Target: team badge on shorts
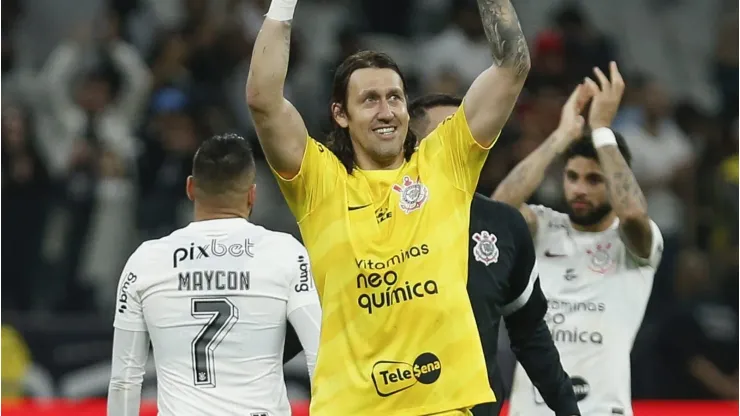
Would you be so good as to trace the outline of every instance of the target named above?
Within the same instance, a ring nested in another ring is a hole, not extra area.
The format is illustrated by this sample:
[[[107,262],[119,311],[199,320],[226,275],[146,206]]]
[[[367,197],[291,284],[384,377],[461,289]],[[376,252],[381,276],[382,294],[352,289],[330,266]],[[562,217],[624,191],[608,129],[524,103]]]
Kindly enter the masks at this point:
[[[473,233],[472,239],[477,242],[473,250],[476,261],[481,262],[487,266],[493,263],[497,263],[499,256],[499,250],[496,244],[497,238],[495,235],[484,230],[479,233]]]
[[[602,274],[606,272],[614,266],[613,260],[609,251],[612,245],[609,243],[604,245],[600,244],[596,246],[595,250],[586,250],[587,254],[590,256],[591,260],[589,267],[591,270]]]
[[[428,188],[418,181],[411,180],[409,176],[404,176],[402,185],[395,184],[392,189],[400,194],[400,199],[399,203],[401,210],[408,214],[422,207],[428,198]]]

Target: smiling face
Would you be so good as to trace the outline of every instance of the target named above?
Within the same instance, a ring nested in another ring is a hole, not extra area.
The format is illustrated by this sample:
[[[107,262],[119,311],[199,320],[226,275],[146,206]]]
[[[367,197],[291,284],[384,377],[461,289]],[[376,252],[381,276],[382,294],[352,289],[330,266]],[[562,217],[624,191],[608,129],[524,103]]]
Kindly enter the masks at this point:
[[[564,188],[565,196],[569,209],[569,215],[572,223],[584,226],[591,226],[599,223],[613,210],[608,199],[606,184],[603,172],[597,161],[593,159],[581,156],[574,156],[567,161],[564,171]]]
[[[375,169],[393,166],[402,162],[404,155],[403,148],[408,132],[409,117],[403,81],[397,72],[390,68],[362,68],[354,71],[350,76],[346,92],[346,103],[343,107],[339,102],[332,105],[332,115],[336,123],[342,128],[348,128],[358,167],[365,169]]]

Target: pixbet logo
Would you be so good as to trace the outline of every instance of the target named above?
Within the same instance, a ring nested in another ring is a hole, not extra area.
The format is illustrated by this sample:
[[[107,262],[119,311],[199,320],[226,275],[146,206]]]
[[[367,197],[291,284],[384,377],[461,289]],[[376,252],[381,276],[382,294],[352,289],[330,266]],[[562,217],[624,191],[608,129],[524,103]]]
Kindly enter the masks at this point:
[[[189,248],[179,247],[173,253],[172,257],[173,261],[173,267],[177,268],[180,263],[187,260],[194,260],[212,257],[221,257],[227,254],[233,257],[238,257],[242,256],[255,257],[251,250],[255,245],[248,239],[244,240],[244,243],[238,243],[227,245],[220,243],[216,239],[212,239],[209,244],[203,245],[197,245],[191,241]]]

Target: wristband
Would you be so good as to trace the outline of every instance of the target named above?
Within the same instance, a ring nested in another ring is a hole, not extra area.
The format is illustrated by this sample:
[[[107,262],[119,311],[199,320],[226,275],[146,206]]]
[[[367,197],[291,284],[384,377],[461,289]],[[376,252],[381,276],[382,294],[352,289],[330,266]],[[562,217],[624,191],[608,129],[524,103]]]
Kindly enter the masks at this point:
[[[297,3],[297,0],[272,0],[268,11],[265,16],[273,20],[279,21],[283,22],[292,20]]]
[[[593,130],[591,135],[593,144],[595,148],[599,148],[605,146],[618,146],[617,142],[616,137],[611,129],[607,127],[601,127]]]

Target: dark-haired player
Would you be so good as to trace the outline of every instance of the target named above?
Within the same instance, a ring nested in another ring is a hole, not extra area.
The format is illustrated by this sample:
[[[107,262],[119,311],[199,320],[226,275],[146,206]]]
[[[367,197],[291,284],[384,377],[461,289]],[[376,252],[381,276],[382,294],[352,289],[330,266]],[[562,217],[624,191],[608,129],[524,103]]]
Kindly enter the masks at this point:
[[[322,145],[309,136],[301,116],[282,94],[288,65],[291,20],[298,0],[273,0],[255,44],[245,92],[259,139],[288,204],[297,221],[311,258],[324,315],[310,411],[313,416],[356,415],[464,415],[475,405],[496,400],[488,384],[484,358],[466,290],[469,209],[483,162],[505,123],[520,92],[530,66],[528,47],[510,0],[477,0],[490,48],[491,66],[480,74],[469,89],[459,110],[416,148],[416,138],[409,130],[405,79],[395,62],[385,54],[365,50],[349,57],[336,69],[329,108],[334,130]]]
[[[251,224],[248,220],[255,198],[255,166],[251,150],[244,139],[233,134],[211,137],[201,145],[194,157],[192,175],[187,179],[186,193],[194,203],[194,221],[164,238],[145,242],[131,255],[121,276],[117,294],[112,369],[108,400],[108,416],[134,416],[139,414],[140,391],[151,338],[156,366],[158,392],[157,407],[160,415],[290,415],[290,409],[283,374],[283,344],[288,320],[294,327],[304,347],[310,374],[314,366],[318,347],[321,312],[313,282],[306,249],[293,237]]]
[[[564,368],[570,375],[582,414],[595,416],[632,415],[630,383],[630,352],[651,292],[654,275],[662,254],[662,236],[656,224],[648,217],[645,199],[629,167],[630,155],[623,138],[609,128],[619,106],[625,83],[612,61],[609,79],[598,69],[594,70],[598,84],[589,78],[576,89],[566,105],[560,125],[571,123],[573,118],[583,125],[584,119],[568,109],[592,100],[588,120],[591,134],[577,135],[560,128],[512,171],[496,190],[494,199],[519,207],[529,225],[535,244],[543,291],[547,297],[549,308],[546,318]],[[567,213],[559,213],[549,208],[524,204],[542,180],[546,167],[559,155],[566,159],[563,174],[564,195],[569,208]],[[511,416],[535,416],[552,414],[519,364],[516,369],[511,398]]]
[[[580,415],[570,379],[560,364],[559,356],[544,318],[547,307],[547,302],[541,290],[534,246],[525,220],[516,208],[476,193],[472,202],[470,218],[468,276],[467,286],[486,361],[490,385],[497,397],[505,397],[503,382],[497,362],[499,325],[503,315],[514,353],[545,399],[546,404],[559,416]],[[410,104],[411,128],[421,137],[425,137],[440,123],[455,112],[462,103],[461,98],[440,94],[435,94],[419,98]],[[500,414],[501,402],[480,404],[472,409],[473,416],[494,416]]]

